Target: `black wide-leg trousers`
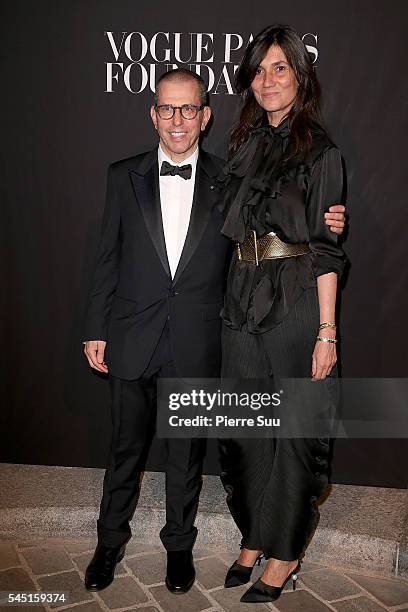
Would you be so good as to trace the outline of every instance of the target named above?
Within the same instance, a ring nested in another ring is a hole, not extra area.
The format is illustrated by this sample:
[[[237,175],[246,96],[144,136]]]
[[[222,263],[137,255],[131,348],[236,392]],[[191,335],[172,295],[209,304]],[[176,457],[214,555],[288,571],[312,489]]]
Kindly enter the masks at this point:
[[[248,549],[262,550],[266,556],[288,561],[298,559],[303,550],[316,518],[315,500],[324,492],[328,482],[328,466],[329,442],[328,438],[298,439],[263,438],[259,439],[219,439],[220,462],[222,470],[221,479],[227,493],[227,502],[232,515],[242,535],[242,545]],[[250,334],[246,328],[235,330],[223,326],[223,360],[222,375],[227,378],[266,378],[270,376],[311,378],[311,361],[319,323],[319,312],[317,290],[313,288],[305,291],[292,310],[276,328],[262,334]]]
[[[141,475],[154,430],[156,418],[156,384],[158,378],[174,378],[179,376],[172,360],[168,331],[166,327],[150,362],[142,377],[136,380],[124,380],[110,375],[110,384],[112,400],[111,411],[113,428],[109,460],[104,479],[103,494],[97,526],[99,542],[106,546],[119,546],[127,542],[131,536],[129,522],[136,508],[139,496]],[[159,534],[165,548],[170,551],[192,549],[198,531],[194,525],[202,482],[202,464],[204,448],[202,439],[166,439],[165,444],[167,453],[166,470],[166,523]]]

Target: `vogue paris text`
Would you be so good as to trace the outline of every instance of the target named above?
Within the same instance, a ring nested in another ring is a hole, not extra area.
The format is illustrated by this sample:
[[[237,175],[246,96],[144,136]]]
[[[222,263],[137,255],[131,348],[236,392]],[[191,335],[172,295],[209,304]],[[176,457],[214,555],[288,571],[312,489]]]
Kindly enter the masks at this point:
[[[233,83],[235,74],[245,48],[253,40],[253,34],[225,33],[221,34],[203,33],[157,32],[149,36],[139,31],[123,32],[106,31],[105,36],[107,44],[106,75],[105,93],[113,93],[125,90],[133,94],[140,94],[148,88],[154,93],[156,81],[163,73],[178,67],[185,67],[201,76],[207,85],[208,93],[234,95]],[[315,65],[319,54],[317,46],[318,38],[317,33],[304,33],[302,37]]]

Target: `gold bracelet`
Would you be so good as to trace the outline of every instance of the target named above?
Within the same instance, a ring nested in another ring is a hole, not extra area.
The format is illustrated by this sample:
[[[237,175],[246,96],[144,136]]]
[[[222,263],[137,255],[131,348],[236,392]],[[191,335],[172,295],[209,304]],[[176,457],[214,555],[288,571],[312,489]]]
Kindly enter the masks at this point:
[[[317,336],[317,340],[323,342],[336,344],[337,343],[337,339],[332,338],[328,338],[319,336]]]
[[[336,325],[334,323],[324,322],[319,325],[319,330],[320,330],[328,328],[336,330]]]

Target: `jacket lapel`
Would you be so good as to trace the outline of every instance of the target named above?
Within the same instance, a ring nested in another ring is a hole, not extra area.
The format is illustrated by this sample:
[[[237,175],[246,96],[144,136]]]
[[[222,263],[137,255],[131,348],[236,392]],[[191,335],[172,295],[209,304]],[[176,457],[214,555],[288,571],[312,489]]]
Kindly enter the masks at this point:
[[[167,255],[163,227],[160,201],[158,168],[157,155],[157,148],[145,155],[136,169],[129,172],[135,195],[140,207],[148,230],[153,243],[164,269],[169,276],[171,276]]]
[[[204,151],[200,150],[197,165],[195,184],[192,208],[188,230],[186,238],[180,259],[173,281],[173,285],[178,281],[194,253],[202,237],[210,218],[212,210],[217,201],[218,192],[215,188],[215,178],[219,171],[209,155]]]

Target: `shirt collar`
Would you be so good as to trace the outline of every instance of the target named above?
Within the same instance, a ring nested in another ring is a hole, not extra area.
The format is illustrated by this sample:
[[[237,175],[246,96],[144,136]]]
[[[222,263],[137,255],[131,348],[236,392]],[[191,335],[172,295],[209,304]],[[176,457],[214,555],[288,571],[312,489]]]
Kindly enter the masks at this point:
[[[158,150],[158,157],[159,169],[164,160],[172,165],[177,166],[182,166],[187,164],[191,164],[193,169],[194,169],[197,163],[199,153],[199,149],[198,145],[192,155],[185,159],[183,162],[179,163],[174,162],[163,150],[159,143]]]

